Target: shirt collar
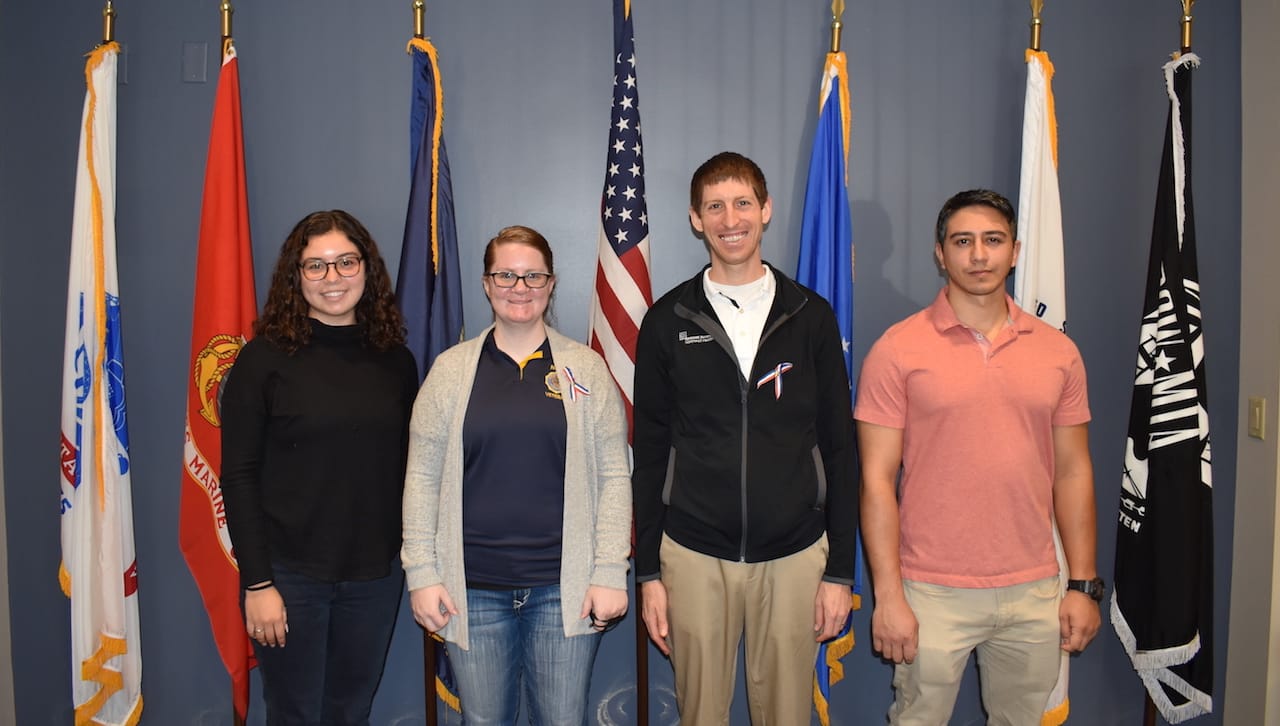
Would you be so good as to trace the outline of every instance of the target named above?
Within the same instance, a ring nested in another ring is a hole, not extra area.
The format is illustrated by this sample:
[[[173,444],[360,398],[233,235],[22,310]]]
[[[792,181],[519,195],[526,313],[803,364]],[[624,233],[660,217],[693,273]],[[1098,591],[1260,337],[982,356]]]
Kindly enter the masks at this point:
[[[958,318],[947,296],[948,287],[944,285],[938,293],[930,307],[932,320],[936,330],[943,332],[954,327],[966,327]],[[1006,304],[1008,312],[1008,324],[1019,334],[1031,332],[1033,318],[1020,308],[1006,292]]]

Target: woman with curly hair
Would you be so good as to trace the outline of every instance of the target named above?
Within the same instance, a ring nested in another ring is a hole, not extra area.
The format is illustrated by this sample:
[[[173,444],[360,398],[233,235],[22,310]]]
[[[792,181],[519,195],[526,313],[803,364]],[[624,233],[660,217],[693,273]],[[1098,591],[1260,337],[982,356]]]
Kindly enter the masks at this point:
[[[417,387],[416,365],[404,342],[404,329],[385,264],[367,230],[346,211],[315,211],[297,223],[282,246],[263,313],[254,326],[255,337],[242,350],[223,390],[222,483],[228,526],[240,570],[245,626],[260,664],[268,724],[367,724],[374,694],[380,679],[400,600],[403,575],[397,560],[409,418]]]

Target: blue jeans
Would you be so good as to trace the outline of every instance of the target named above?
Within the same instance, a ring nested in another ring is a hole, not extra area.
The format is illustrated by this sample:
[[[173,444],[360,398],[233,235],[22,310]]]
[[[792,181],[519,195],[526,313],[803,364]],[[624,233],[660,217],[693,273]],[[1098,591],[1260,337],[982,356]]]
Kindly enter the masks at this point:
[[[401,597],[404,573],[397,562],[388,576],[377,580],[325,583],[275,565],[274,584],[284,600],[288,630],[285,646],[273,648],[253,643],[262,679],[268,726],[367,726],[374,695],[380,681]]]
[[[517,722],[522,684],[531,726],[581,726],[586,723],[586,709],[592,667],[602,634],[597,633],[568,637],[564,635],[559,585],[510,590],[467,589],[467,600],[469,650],[448,642],[447,650],[457,683],[464,721],[469,726],[511,726]]]

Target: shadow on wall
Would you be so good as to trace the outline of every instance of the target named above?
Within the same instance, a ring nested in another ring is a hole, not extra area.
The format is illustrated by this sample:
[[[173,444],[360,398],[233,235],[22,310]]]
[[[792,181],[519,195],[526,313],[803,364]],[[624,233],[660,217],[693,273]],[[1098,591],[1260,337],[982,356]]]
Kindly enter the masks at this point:
[[[861,200],[851,202],[851,218],[856,220],[854,230],[854,327],[854,375],[856,376],[864,356],[886,328],[921,309],[922,304],[901,291],[886,274],[885,267],[894,251],[892,226],[889,215],[881,205],[871,201]]]

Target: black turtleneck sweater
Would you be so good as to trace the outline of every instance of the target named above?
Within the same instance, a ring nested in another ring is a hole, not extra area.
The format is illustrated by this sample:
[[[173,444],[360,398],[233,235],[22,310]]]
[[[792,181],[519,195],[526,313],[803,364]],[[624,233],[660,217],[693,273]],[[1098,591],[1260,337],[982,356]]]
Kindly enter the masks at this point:
[[[290,356],[262,336],[246,343],[226,381],[222,401],[222,486],[228,524],[243,587],[273,578],[273,563],[326,582],[376,579],[389,574],[401,543],[401,506],[410,414],[419,384],[413,355],[402,345],[380,353],[365,344],[361,326],[329,327],[313,319],[311,341]]]

